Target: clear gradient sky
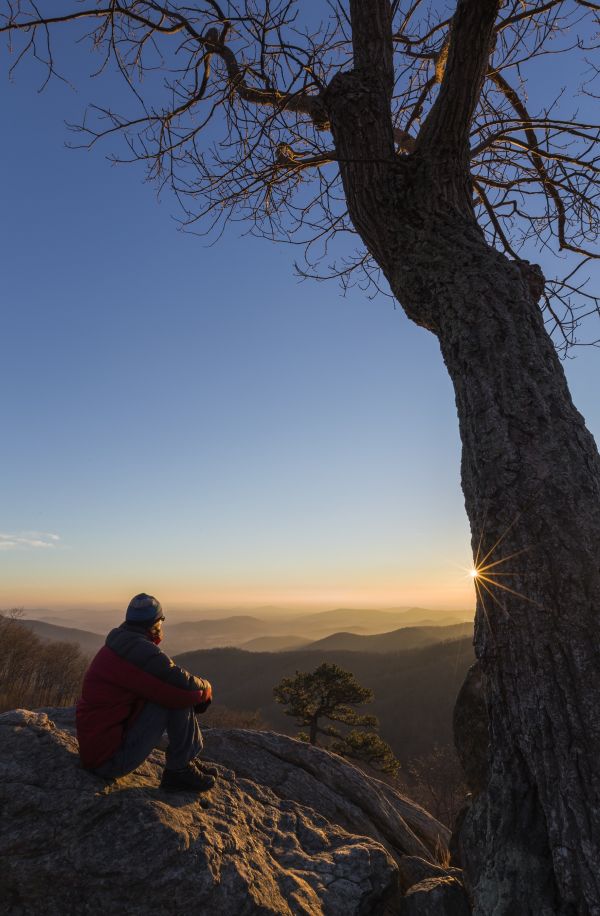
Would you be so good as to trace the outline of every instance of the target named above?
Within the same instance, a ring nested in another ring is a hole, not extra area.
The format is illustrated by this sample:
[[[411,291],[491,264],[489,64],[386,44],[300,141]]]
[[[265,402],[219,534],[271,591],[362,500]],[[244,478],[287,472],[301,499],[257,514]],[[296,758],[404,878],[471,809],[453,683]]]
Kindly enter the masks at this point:
[[[299,283],[292,270],[296,251],[229,231],[214,248],[176,230],[176,204],[167,196],[159,203],[138,168],[112,168],[103,157],[108,148],[90,153],[65,150],[65,121],[78,121],[87,100],[105,100],[107,90],[81,76],[88,52],[62,43],[66,70],[79,91],[57,81],[37,95],[40,73],[25,65],[11,86],[3,79],[0,89],[5,133],[2,147],[2,333],[0,339],[1,400],[0,606],[55,609],[123,606],[137,590],[154,592],[169,609],[239,608],[265,604],[305,607],[420,605],[435,608],[471,608],[474,588],[462,569],[470,565],[470,536],[459,483],[459,440],[453,395],[434,336],[412,325],[388,298],[370,301],[357,289],[343,299],[336,284]],[[584,348],[565,366],[575,401],[598,440],[600,352]]]

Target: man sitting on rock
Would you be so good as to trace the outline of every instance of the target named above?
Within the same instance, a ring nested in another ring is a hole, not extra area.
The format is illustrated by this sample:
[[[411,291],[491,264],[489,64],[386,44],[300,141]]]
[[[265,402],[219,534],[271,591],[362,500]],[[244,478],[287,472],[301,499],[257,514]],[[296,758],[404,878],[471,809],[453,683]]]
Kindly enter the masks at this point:
[[[106,778],[117,778],[135,770],[148,756],[166,731],[169,740],[160,788],[169,791],[206,791],[214,785],[215,768],[202,765],[197,758],[203,743],[195,713],[205,712],[212,700],[211,684],[176,665],[158,646],[161,640],[164,617],[160,603],[152,596],[142,593],[132,599],[127,609],[125,622],[108,634],[105,644],[94,657],[86,673],[76,715],[80,757],[83,766]]]

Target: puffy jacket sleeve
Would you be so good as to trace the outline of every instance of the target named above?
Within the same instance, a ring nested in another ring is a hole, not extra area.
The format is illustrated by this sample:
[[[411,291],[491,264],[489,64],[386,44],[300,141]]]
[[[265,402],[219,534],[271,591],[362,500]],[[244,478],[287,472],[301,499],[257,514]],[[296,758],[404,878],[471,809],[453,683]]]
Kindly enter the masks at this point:
[[[183,708],[203,703],[212,696],[210,684],[202,679],[195,677],[172,663],[177,672],[168,671],[169,679],[161,678],[158,673],[143,669],[123,658],[119,658],[116,664],[111,667],[110,680],[148,700],[171,709]],[[167,673],[166,667],[161,673]],[[163,656],[169,661],[168,656]]]
[[[166,683],[184,690],[201,691],[205,692],[211,688],[209,682],[192,674],[185,669],[179,666],[168,656],[157,647],[150,643],[150,648],[155,651],[148,655],[144,669],[147,673]]]

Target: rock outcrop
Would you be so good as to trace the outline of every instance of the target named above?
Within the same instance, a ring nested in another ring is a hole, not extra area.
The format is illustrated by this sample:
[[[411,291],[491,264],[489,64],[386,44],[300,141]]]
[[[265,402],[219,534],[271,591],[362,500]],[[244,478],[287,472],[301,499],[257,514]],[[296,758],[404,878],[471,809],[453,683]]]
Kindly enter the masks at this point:
[[[471,793],[476,796],[486,787],[489,777],[489,725],[484,688],[483,676],[479,662],[475,662],[469,669],[456,701],[453,716],[453,733],[455,746],[467,785]]]
[[[327,752],[277,734],[233,729],[205,730],[205,758],[216,764],[220,775],[215,788],[200,798],[190,794],[167,795],[157,787],[165,754],[157,749],[135,773],[109,784],[79,767],[72,708],[40,711],[15,710],[0,715],[0,906],[7,914],[125,914],[167,916],[180,913],[232,916],[256,914],[326,916],[434,912],[426,903],[444,898],[457,909],[439,909],[440,914],[469,912],[458,872],[435,865],[447,852],[448,831],[434,818],[387,786]]]

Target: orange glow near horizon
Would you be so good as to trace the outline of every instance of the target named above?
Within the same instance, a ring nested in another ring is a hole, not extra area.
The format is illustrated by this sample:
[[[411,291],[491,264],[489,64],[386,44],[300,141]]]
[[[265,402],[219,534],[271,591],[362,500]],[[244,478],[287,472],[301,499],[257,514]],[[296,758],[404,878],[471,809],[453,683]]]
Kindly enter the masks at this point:
[[[454,575],[427,581],[411,579],[405,583],[399,581],[372,585],[366,581],[345,585],[304,584],[284,585],[277,583],[261,586],[254,583],[224,584],[174,581],[153,572],[149,574],[136,574],[114,583],[74,580],[66,587],[57,582],[15,584],[0,591],[0,609],[20,606],[56,610],[84,608],[110,609],[125,606],[133,594],[143,590],[156,595],[164,606],[181,612],[211,608],[228,608],[250,609],[267,605],[293,610],[324,610],[339,607],[385,608],[418,606],[435,610],[467,610],[473,608],[473,589]]]

